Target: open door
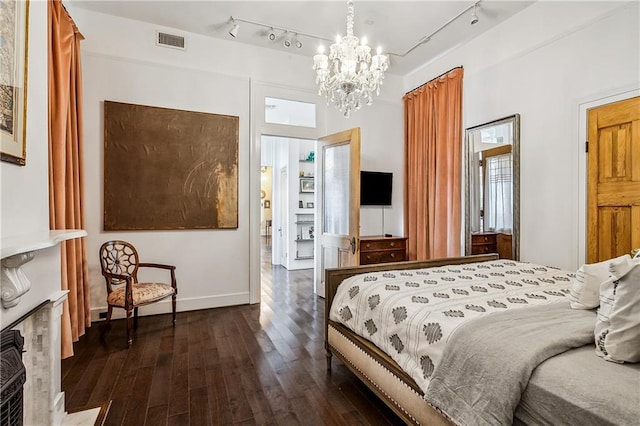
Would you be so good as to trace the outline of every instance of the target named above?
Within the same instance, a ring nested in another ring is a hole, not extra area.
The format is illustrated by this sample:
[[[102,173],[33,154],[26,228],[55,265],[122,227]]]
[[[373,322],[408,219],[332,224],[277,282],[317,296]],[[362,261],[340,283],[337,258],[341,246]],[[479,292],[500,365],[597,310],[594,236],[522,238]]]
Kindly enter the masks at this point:
[[[636,97],[589,110],[588,117],[589,140],[588,151],[587,204],[587,263],[595,263],[630,253],[632,249],[640,247],[640,97]]]
[[[316,224],[317,228],[316,255],[314,273],[315,291],[319,296],[325,297],[325,269],[330,268],[359,265],[360,192],[360,128],[345,131],[318,139],[317,150],[317,167],[316,198],[317,207]]]

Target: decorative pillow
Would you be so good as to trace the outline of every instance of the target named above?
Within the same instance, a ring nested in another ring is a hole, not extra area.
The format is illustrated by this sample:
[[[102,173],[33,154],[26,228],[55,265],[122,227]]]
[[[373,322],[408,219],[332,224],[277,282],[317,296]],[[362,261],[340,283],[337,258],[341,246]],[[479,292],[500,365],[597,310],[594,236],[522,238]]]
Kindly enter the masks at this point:
[[[596,354],[606,360],[616,362],[640,362],[640,261],[628,257],[612,262],[610,269],[612,277],[603,283],[600,289],[600,307],[596,321],[595,330]]]
[[[597,307],[599,303],[600,285],[610,277],[609,268],[610,263],[618,261],[624,258],[630,260],[630,255],[625,255],[617,258],[593,264],[585,264],[577,271],[569,296],[570,305],[572,309],[592,309]]]

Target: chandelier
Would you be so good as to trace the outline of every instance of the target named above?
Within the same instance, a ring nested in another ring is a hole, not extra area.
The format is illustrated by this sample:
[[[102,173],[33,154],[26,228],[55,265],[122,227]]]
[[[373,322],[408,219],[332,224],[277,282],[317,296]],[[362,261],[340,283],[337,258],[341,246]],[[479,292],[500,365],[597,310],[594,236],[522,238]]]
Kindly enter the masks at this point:
[[[370,53],[371,49],[367,45],[364,37],[360,43],[359,38],[353,35],[353,28],[354,8],[352,0],[348,0],[347,27],[347,35],[343,38],[338,36],[335,43],[330,46],[329,56],[325,55],[322,46],[314,58],[314,64],[313,68],[316,72],[316,83],[319,87],[319,94],[327,97],[328,102],[332,103],[348,118],[353,111],[360,109],[363,104],[371,105],[373,101],[373,93],[379,95],[381,85],[389,63],[388,58],[379,47],[376,54],[372,57]]]

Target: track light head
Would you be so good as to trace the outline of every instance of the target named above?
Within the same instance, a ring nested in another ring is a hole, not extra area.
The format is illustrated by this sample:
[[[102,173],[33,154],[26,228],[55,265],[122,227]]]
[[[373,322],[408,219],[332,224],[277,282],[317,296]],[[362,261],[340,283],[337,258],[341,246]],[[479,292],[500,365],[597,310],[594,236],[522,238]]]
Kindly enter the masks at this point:
[[[477,13],[477,2],[474,6],[473,12],[471,18],[470,24],[473,25],[477,24],[479,20]]]
[[[270,27],[267,33],[267,37],[269,41],[275,41],[277,37],[277,36],[273,28],[274,27]]]
[[[293,42],[294,46],[298,49],[301,49],[303,46],[302,42],[298,39],[298,34],[296,33],[293,38],[294,44]]]
[[[229,31],[228,34],[234,38],[236,38],[239,31],[239,25],[232,17],[231,20],[232,27]]]
[[[283,38],[283,46],[287,48],[290,48],[292,44],[291,36],[290,36],[288,32],[285,32]]]

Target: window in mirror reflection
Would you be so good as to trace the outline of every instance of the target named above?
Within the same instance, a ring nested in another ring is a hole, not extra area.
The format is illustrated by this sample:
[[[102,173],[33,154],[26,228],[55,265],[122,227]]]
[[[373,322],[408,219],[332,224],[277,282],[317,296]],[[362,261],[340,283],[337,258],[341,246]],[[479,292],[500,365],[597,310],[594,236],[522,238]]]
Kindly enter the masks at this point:
[[[483,218],[484,223],[483,229],[486,231],[511,233],[513,224],[512,204],[513,184],[513,173],[510,146],[506,146],[510,152],[506,153],[491,155],[490,150],[483,152],[485,168],[485,195],[483,199],[484,204],[483,209],[484,213]]]

